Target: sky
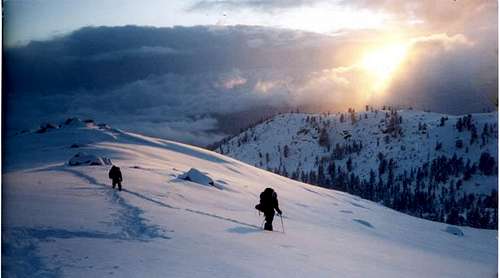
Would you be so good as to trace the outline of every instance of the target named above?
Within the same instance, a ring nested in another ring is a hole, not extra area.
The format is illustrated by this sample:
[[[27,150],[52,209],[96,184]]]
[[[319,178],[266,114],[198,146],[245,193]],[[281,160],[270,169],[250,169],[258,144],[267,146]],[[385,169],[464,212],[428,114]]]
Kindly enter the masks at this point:
[[[251,123],[274,113],[299,109],[308,112],[341,111],[353,106],[359,110],[366,104],[378,105],[391,104],[453,114],[488,111],[494,109],[498,90],[498,8],[496,0],[424,0],[414,1],[392,0],[340,0],[334,1],[312,0],[237,0],[149,1],[145,3],[138,1],[36,1],[4,1],[5,86],[4,101],[6,106],[8,131],[31,128],[45,121],[58,121],[65,117],[76,116],[107,122],[121,128],[198,145],[207,145],[233,133]]]
[[[305,30],[324,33],[330,33],[347,28],[351,29],[381,27],[389,15],[383,12],[360,9],[342,4],[342,1],[261,1],[182,1],[176,0],[170,1],[150,0],[145,3],[138,1],[111,0],[103,1],[94,0],[84,1],[56,0],[49,1],[31,0],[6,0],[5,5],[6,33],[6,44],[10,46],[14,45],[25,44],[31,40],[45,39],[66,33],[85,26],[102,26],[141,25],[162,27],[206,25],[256,25]]]

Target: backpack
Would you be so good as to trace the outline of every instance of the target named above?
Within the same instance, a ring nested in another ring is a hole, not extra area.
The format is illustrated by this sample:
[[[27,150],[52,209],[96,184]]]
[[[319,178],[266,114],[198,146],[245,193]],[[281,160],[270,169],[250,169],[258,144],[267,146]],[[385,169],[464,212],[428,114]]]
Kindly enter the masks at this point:
[[[108,175],[108,176],[110,179],[114,179],[117,175],[117,170],[118,170],[117,168],[119,167],[113,166],[112,167],[109,172]]]
[[[256,209],[262,212],[265,212],[266,208],[274,207],[273,206],[273,199],[277,199],[277,195],[275,191],[271,188],[266,188],[260,195],[260,203],[255,206]]]

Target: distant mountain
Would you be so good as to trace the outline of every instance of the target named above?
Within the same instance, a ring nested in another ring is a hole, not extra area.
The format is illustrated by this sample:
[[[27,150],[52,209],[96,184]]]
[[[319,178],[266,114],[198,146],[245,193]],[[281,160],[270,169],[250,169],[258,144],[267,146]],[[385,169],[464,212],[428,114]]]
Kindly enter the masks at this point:
[[[215,148],[218,152],[259,167],[299,181],[348,192],[380,203],[403,212],[428,219],[454,224],[485,228],[497,228],[498,136],[497,112],[456,116],[410,110],[398,110],[388,107],[378,110],[367,106],[364,112],[357,112],[350,108],[347,113],[325,114],[311,114],[295,113],[281,114],[248,129],[236,136],[224,140]]]

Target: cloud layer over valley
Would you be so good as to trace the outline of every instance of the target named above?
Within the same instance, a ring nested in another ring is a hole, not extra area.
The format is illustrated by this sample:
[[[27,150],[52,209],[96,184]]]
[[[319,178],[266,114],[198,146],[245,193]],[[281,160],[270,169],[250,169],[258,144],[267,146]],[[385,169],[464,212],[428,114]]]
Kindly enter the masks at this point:
[[[392,103],[443,112],[460,113],[479,111],[492,107],[492,96],[497,89],[497,44],[495,40],[485,39],[467,31],[462,33],[425,33],[400,35],[398,39],[407,42],[409,53],[383,93],[372,92],[370,73],[360,65],[361,55],[366,49],[380,45],[380,38],[389,34],[379,30],[355,30],[325,34],[266,27],[235,25],[230,26],[165,27],[161,28],[132,26],[114,27],[86,27],[67,34],[43,41],[33,41],[26,45],[7,48],[5,52],[4,95],[8,131],[31,128],[43,121],[56,121],[71,116],[91,118],[130,130],[195,144],[204,145],[214,142],[255,120],[265,117],[276,111],[286,111],[298,108],[310,111],[337,111],[366,104]],[[476,31],[489,33],[496,30],[496,26]]]

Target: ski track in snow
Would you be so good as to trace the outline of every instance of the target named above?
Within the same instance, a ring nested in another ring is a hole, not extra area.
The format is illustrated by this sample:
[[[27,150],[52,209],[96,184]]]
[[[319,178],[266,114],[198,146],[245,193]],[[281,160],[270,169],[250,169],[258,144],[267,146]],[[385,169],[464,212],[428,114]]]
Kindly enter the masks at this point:
[[[38,254],[38,247],[34,239],[35,239],[33,231],[28,228],[14,228],[8,229],[2,228],[2,257],[9,258],[9,264],[3,263],[1,273],[6,278],[8,273],[14,273],[19,277],[41,277],[54,278],[61,277],[60,271],[58,268],[52,269],[47,267],[43,262],[43,257]]]
[[[218,219],[227,221],[246,226],[255,228],[260,229],[260,227],[255,225],[250,224],[236,220],[231,218],[225,217],[210,213],[207,213],[202,211],[190,209],[186,208],[185,210],[189,212],[195,213],[201,215],[212,217]]]
[[[374,227],[370,222],[360,219],[353,219],[353,221],[363,225],[370,228],[374,228]]]
[[[114,205],[119,207],[118,213],[115,215],[113,224],[120,227],[121,233],[108,233],[97,231],[76,231],[46,227],[29,228],[25,227],[3,228],[2,231],[4,235],[3,242],[7,242],[4,247],[3,254],[11,257],[11,261],[30,262],[26,264],[16,264],[7,268],[4,264],[2,267],[2,274],[13,273],[18,273],[20,277],[62,277],[57,269],[50,269],[42,263],[42,258],[38,256],[38,248],[37,243],[41,241],[50,241],[56,239],[85,238],[112,240],[128,240],[148,241],[155,239],[171,239],[163,234],[166,232],[156,225],[147,224],[148,220],[141,216],[144,211],[126,201],[117,191],[110,189],[108,185],[100,183],[93,177],[87,175],[79,171],[62,166],[57,166],[35,171],[60,171],[69,173],[77,177],[85,180],[90,184],[99,186],[107,189],[105,198]],[[156,201],[141,194],[133,192],[129,190],[122,190],[122,191],[167,208],[175,208],[166,204]],[[14,239],[15,244],[10,243],[9,239]]]
[[[127,203],[123,197],[119,196],[119,192],[113,190],[108,192],[114,202],[119,204],[127,210],[120,212],[120,218],[124,218],[117,221],[126,225],[120,225],[124,227],[126,232],[134,238],[139,238],[146,233],[146,238],[152,238],[161,237],[156,226],[149,226],[144,223],[145,219],[139,216],[143,213],[143,211]],[[230,218],[218,215],[188,208],[175,207],[162,202],[158,201],[139,193],[131,191],[127,189],[122,189],[122,191],[144,200],[148,201],[165,208],[181,210],[226,221],[232,222],[238,224],[260,229],[260,227],[258,226],[246,223]],[[71,173],[86,180],[91,184],[94,184],[105,187],[109,187],[109,185],[100,183],[93,177],[83,174],[82,172],[66,168],[60,168],[59,170]],[[139,223],[139,225],[131,225],[129,224]]]
[[[122,235],[125,239],[140,240],[147,240],[157,238],[169,239],[169,237],[164,236],[162,231],[157,225],[149,225],[145,222],[148,220],[141,216],[145,212],[134,205],[129,204],[116,190],[106,191],[106,197],[114,204],[121,207],[115,220],[115,224],[121,227],[122,231]],[[110,188],[107,184],[100,183],[93,177],[87,175],[79,171],[64,167],[62,167],[57,170],[70,173],[78,177],[86,180],[90,184],[101,186],[106,188]],[[155,201],[140,194],[127,190],[121,190],[125,192],[154,203],[159,204],[165,207],[174,208],[172,207],[157,201]]]
[[[157,238],[164,238],[169,239],[169,237],[162,236],[157,226],[153,225],[148,225],[144,223],[147,220],[140,216],[143,212],[142,210],[126,202],[124,198],[120,196],[120,192],[113,190],[108,191],[109,196],[110,195],[113,202],[118,204],[125,209],[121,211],[117,221],[124,230],[126,235],[128,235],[134,239],[143,239],[145,235],[146,239]],[[127,189],[122,189],[122,191],[144,200],[148,201],[165,208],[181,210],[230,222],[259,229],[261,227],[233,219],[215,214],[192,209],[172,206],[163,202],[158,201],[139,193],[131,191]],[[89,183],[101,186],[109,189],[109,185],[100,183],[93,177],[86,175],[79,171],[67,168],[61,168],[58,170],[67,172],[84,179]],[[133,223],[138,223],[137,225]]]

